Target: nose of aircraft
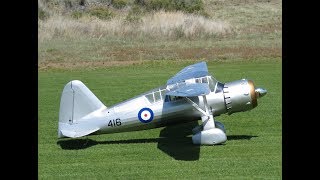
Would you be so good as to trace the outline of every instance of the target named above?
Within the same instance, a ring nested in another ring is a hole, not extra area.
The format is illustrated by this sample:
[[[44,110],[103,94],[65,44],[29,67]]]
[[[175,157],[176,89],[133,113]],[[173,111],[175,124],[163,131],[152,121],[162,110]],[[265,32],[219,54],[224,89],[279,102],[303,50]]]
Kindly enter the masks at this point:
[[[258,98],[262,97],[267,94],[267,90],[262,88],[257,88],[255,89],[255,93],[256,93]]]

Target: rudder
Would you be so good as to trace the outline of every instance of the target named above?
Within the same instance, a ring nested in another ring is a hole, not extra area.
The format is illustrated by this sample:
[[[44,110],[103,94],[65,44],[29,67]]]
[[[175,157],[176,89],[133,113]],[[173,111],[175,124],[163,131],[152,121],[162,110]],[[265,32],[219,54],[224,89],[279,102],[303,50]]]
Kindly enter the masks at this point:
[[[105,105],[79,80],[73,80],[66,84],[63,90],[60,103],[59,120],[59,129],[58,136],[62,136],[60,134],[60,124],[71,124],[75,122],[79,119],[94,111],[103,107],[105,107]]]

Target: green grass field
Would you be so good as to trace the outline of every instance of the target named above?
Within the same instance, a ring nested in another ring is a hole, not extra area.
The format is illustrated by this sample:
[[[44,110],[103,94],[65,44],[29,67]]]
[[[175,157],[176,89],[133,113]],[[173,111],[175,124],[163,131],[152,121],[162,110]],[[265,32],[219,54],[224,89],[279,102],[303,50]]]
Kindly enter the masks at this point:
[[[38,83],[38,116],[38,171],[39,179],[172,179],[282,179],[282,96],[281,57],[262,57],[252,59],[227,61],[207,61],[209,70],[221,83],[245,78],[252,79],[256,85],[268,89],[268,94],[258,101],[258,107],[250,111],[229,115],[223,115],[215,118],[226,125],[228,140],[224,145],[210,146],[197,146],[192,144],[191,137],[191,130],[198,122],[174,126],[142,131],[92,136],[87,138],[67,139],[62,141],[57,139],[57,130],[60,98],[64,85],[71,80],[77,79],[82,81],[106,106],[110,106],[161,85],[185,66],[194,63],[194,61],[153,61],[137,63],[132,65],[113,66],[94,69],[81,68],[77,69],[55,69],[39,70]]]
[[[130,7],[119,10],[108,8],[117,15],[111,21],[82,18],[78,19],[70,18],[67,14],[72,14],[73,8],[63,7],[72,1],[66,0],[39,0],[39,9],[50,14],[49,19],[38,20],[38,97],[38,173],[39,179],[211,179],[282,179],[282,70],[282,0],[252,0],[203,0],[204,11],[209,15],[204,24],[221,21],[229,25],[227,34],[206,34],[208,29],[217,30],[210,26],[197,26],[199,36],[179,36],[184,32],[191,29],[178,27],[171,29],[169,25],[181,22],[181,18],[178,14],[165,18],[171,22],[165,21],[154,25],[155,19],[146,19],[149,23],[139,26],[123,26],[123,19],[131,12]],[[57,133],[60,98],[64,85],[71,80],[77,79],[82,81],[107,107],[162,85],[182,68],[201,60],[207,61],[209,70],[218,81],[225,82],[247,78],[253,80],[256,86],[265,88],[269,91],[266,96],[258,100],[258,107],[250,111],[229,115],[222,115],[216,118],[226,125],[228,140],[224,145],[212,146],[196,146],[192,144],[191,130],[198,122],[143,131],[93,136],[86,138],[58,140]],[[174,35],[154,33],[151,27],[169,29]],[[200,21],[200,17],[193,19],[185,19],[183,25],[191,25]],[[138,27],[149,29],[139,35],[129,32],[142,32]],[[142,19],[153,15],[153,11],[142,15]],[[100,0],[90,0],[90,2],[108,2]],[[186,17],[193,17],[188,13]]]

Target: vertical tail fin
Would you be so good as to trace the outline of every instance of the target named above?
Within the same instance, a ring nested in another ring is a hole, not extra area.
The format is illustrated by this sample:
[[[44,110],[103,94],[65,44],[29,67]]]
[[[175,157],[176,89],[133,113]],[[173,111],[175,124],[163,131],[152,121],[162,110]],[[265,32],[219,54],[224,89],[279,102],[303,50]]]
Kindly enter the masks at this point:
[[[62,137],[61,130],[62,126],[65,124],[71,124],[75,122],[79,119],[94,111],[103,107],[105,107],[103,103],[80,81],[78,80],[73,80],[66,84],[63,90],[60,103],[59,120],[59,124],[58,137]]]

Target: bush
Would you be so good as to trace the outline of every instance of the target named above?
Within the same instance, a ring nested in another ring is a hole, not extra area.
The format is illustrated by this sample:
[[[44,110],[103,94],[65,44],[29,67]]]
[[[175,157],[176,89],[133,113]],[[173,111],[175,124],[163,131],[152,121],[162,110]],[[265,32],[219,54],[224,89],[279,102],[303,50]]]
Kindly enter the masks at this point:
[[[44,20],[48,18],[49,16],[49,14],[47,12],[40,8],[38,8],[38,18],[42,20]]]
[[[80,6],[84,6],[86,4],[86,0],[63,0],[64,4],[64,7],[67,9],[71,9],[80,5]]]
[[[158,10],[162,9],[167,10],[173,10],[172,6],[170,4],[170,0],[149,0],[151,1],[147,1],[146,6],[148,10]]]
[[[196,0],[190,1],[191,0],[187,1],[182,1],[186,3],[182,3],[179,7],[180,7],[185,10],[185,11],[190,13],[203,11],[204,9],[202,0]]]
[[[173,11],[178,10],[183,11],[189,13],[200,13],[205,10],[204,9],[202,0],[135,0],[134,3],[140,6],[145,7],[148,11],[153,10],[158,10],[162,9],[168,11]]]
[[[100,19],[106,20],[110,19],[115,15],[110,11],[109,10],[109,9],[101,7],[97,7],[89,10],[89,14],[92,16],[98,17]]]
[[[144,14],[143,10],[139,7],[140,6],[134,5],[129,12],[125,19],[126,22],[133,23],[140,23],[143,15]]]
[[[83,12],[79,11],[74,11],[71,13],[71,17],[75,19],[78,19],[82,17],[83,16]]]
[[[112,6],[115,8],[120,9],[124,8],[127,4],[128,2],[125,0],[113,0],[112,2]]]

